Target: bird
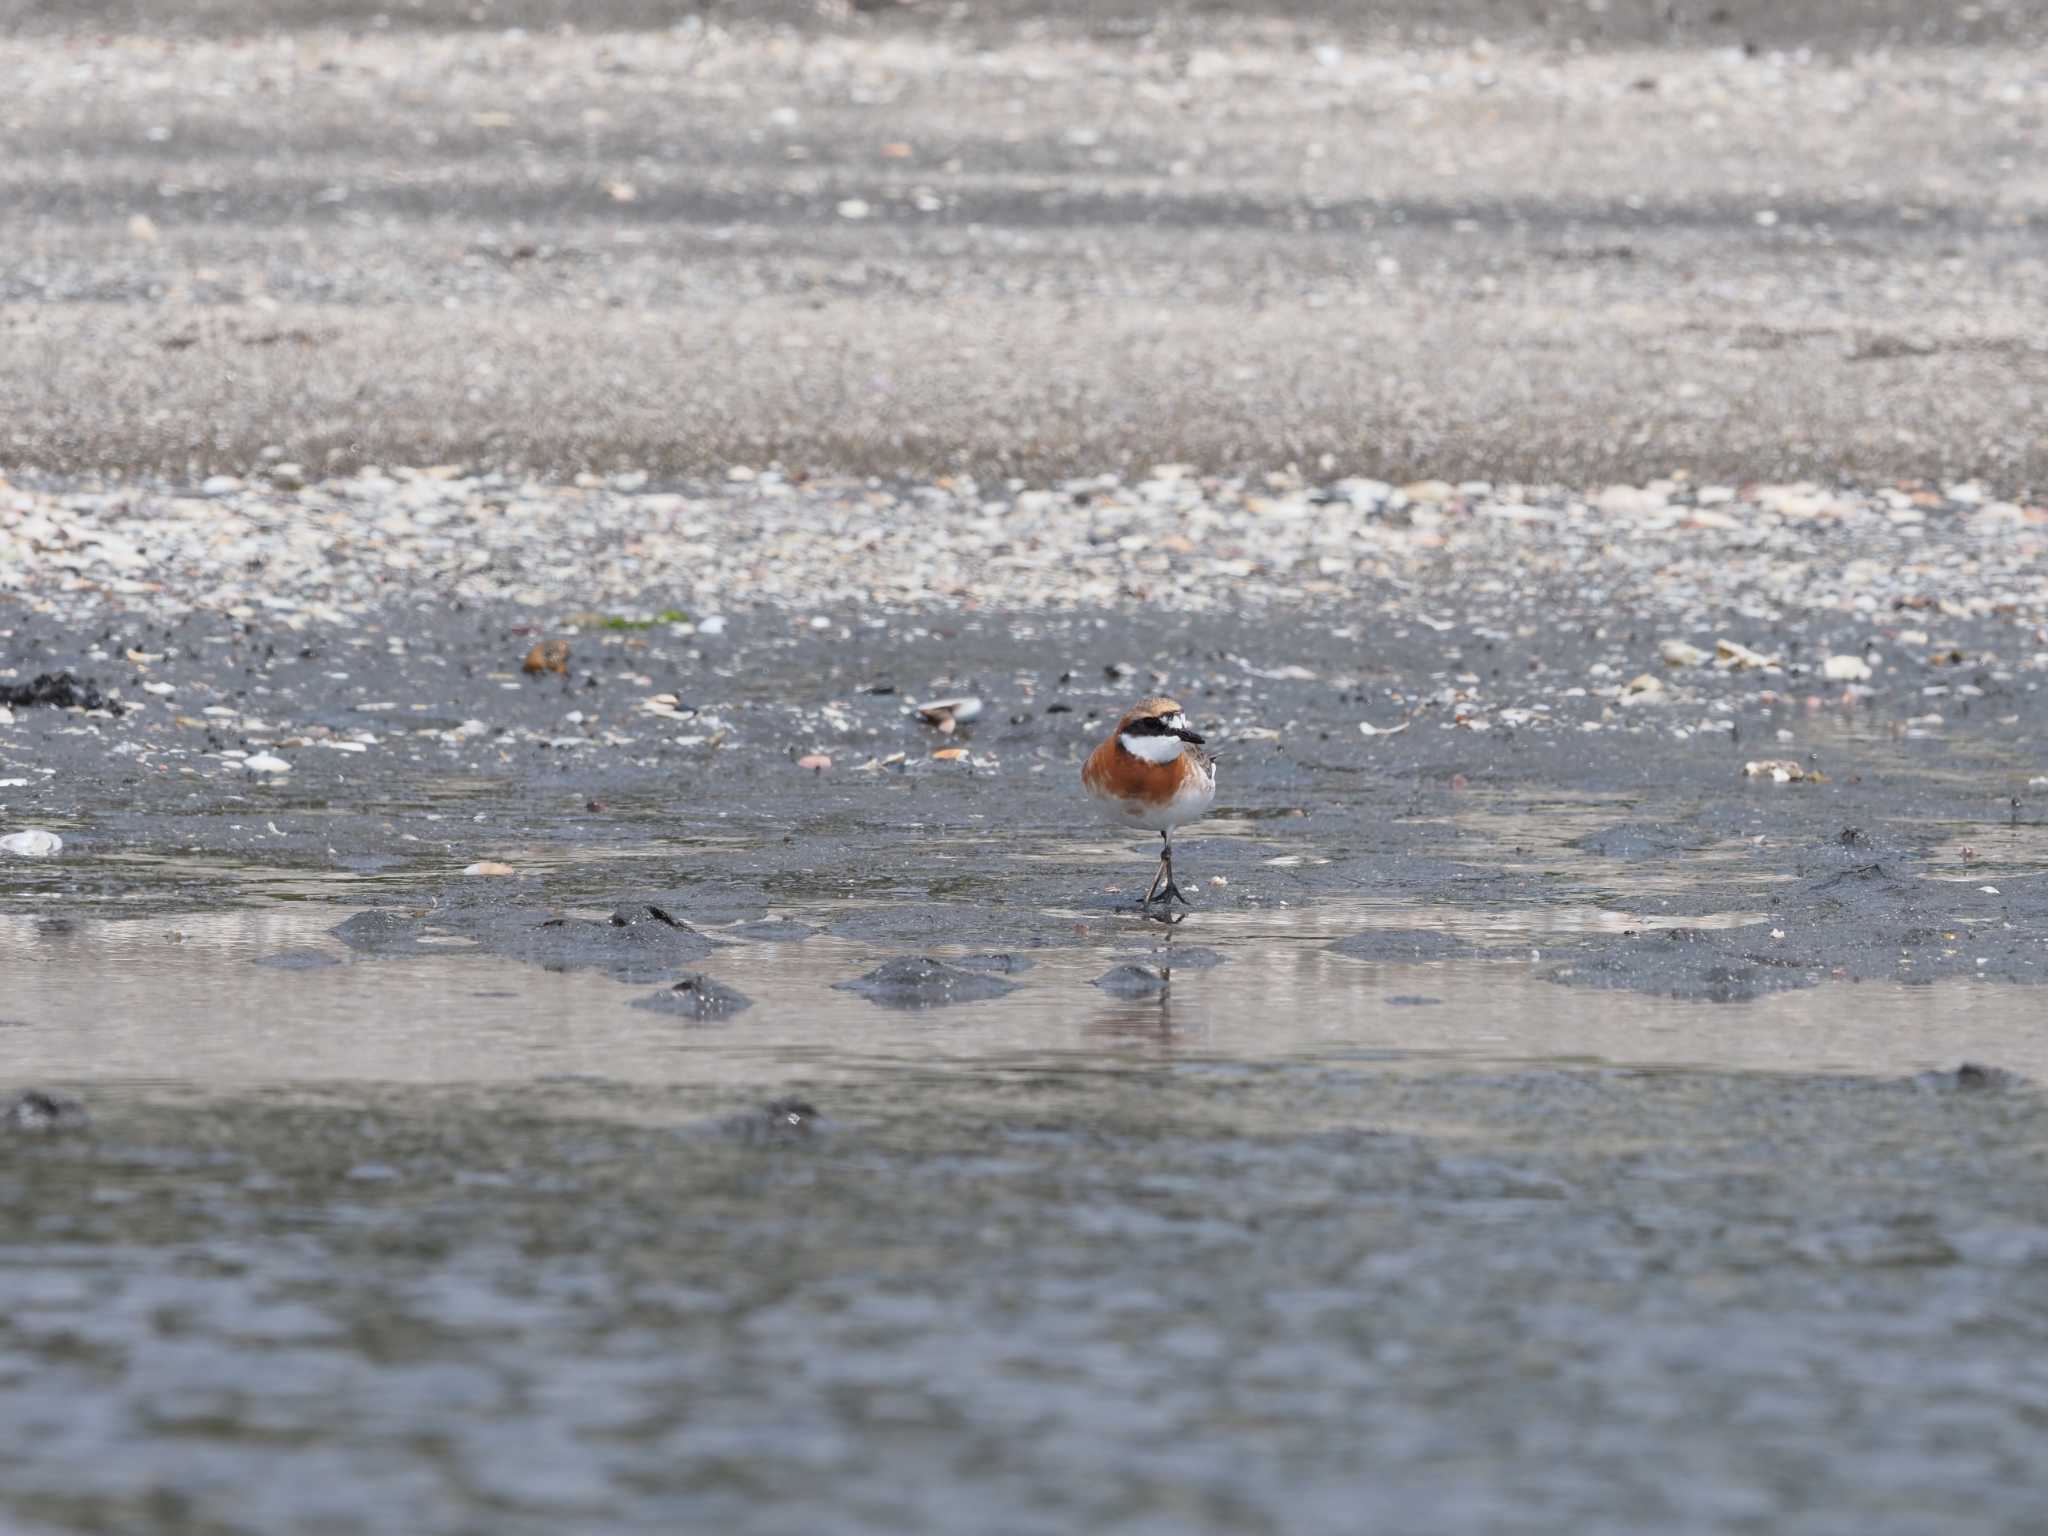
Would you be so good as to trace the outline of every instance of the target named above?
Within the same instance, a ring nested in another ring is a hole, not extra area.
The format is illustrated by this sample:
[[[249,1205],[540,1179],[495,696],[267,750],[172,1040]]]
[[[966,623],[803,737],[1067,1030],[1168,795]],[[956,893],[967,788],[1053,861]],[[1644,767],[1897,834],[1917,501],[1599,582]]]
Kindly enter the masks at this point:
[[[1154,902],[1191,904],[1173,879],[1170,833],[1173,828],[1201,817],[1213,802],[1216,782],[1215,761],[1203,748],[1205,739],[1191,728],[1182,704],[1166,696],[1140,698],[1118,721],[1113,731],[1088,755],[1081,772],[1083,788],[1099,803],[1108,819],[1125,826],[1159,831],[1163,841],[1159,868],[1141,904],[1148,911]]]

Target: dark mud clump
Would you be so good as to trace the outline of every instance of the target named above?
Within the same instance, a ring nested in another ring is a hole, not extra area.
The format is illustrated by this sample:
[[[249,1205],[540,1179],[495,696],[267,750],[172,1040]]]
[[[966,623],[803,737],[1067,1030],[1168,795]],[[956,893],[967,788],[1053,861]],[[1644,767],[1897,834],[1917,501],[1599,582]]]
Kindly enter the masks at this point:
[[[1964,1062],[1951,1070],[1932,1071],[1920,1074],[1912,1080],[1914,1085],[1924,1090],[1938,1092],[1978,1092],[2016,1089],[2028,1086],[2028,1080],[2022,1075],[2003,1068],[1972,1062]]]
[[[1170,977],[1163,971],[1150,966],[1134,964],[1119,965],[1095,980],[1094,985],[1115,996],[1131,998],[1158,995],[1165,992],[1170,984]]]
[[[293,971],[308,971],[336,966],[342,963],[339,957],[323,951],[302,948],[282,951],[256,958],[251,963],[262,967]]]
[[[1013,985],[995,976],[968,970],[931,957],[903,957],[886,962],[858,979],[836,984],[836,989],[855,992],[886,1008],[922,1009],[997,998],[1014,990]]]
[[[1391,963],[1407,963],[1469,957],[1482,953],[1479,948],[1463,938],[1437,930],[1399,929],[1372,929],[1334,942],[1329,947],[1333,952],[1362,960]]]
[[[450,924],[455,931],[469,933],[485,951],[555,970],[597,969],[622,982],[650,982],[671,976],[684,965],[703,958],[718,946],[659,906],[643,903],[619,908],[602,921],[552,917],[535,922],[530,913],[485,910],[456,915]]]
[[[26,1134],[47,1134],[87,1129],[90,1124],[90,1117],[83,1105],[75,1100],[32,1089],[18,1094],[0,1113],[0,1126],[9,1131]]]
[[[1825,962],[1804,954],[1775,949],[1762,928],[1715,931],[1682,926],[1625,936],[1597,952],[1574,959],[1545,973],[1551,981],[1598,988],[1633,990],[1681,999],[1726,1002],[1752,1001],[1768,993],[1816,986],[1828,970]]]
[[[1786,885],[1743,893],[1728,906],[1766,905],[1767,921],[1730,929],[1679,928],[1593,939],[1559,956],[1547,979],[1568,984],[1632,989],[1658,995],[1739,1002],[1832,978],[1916,984],[1955,979],[2025,984],[2048,982],[2048,881],[2024,875],[1935,879],[1916,872],[1914,856],[1850,828],[1801,850],[1796,865],[1801,877]]]
[[[377,911],[361,913],[331,931],[346,944],[362,952],[383,956],[434,953],[424,941],[433,936],[471,939],[482,951],[557,971],[598,968],[619,981],[645,983],[673,978],[684,966],[712,952],[718,945],[656,904],[638,903],[620,907],[604,920],[540,917],[528,910],[498,906],[453,908],[422,915]]]
[[[69,709],[104,710],[115,715],[124,714],[124,707],[108,697],[90,680],[81,681],[68,671],[40,674],[27,684],[0,684],[0,705],[16,708],[44,706]]]
[[[417,954],[427,952],[421,941],[428,931],[425,921],[418,916],[381,909],[361,912],[331,929],[331,934],[353,949],[366,954],[384,956]]]
[[[752,1007],[752,1000],[736,990],[725,986],[700,973],[689,973],[666,989],[633,1002],[635,1008],[695,1019],[727,1017]]]
[[[1703,839],[1698,829],[1670,823],[1647,823],[1629,822],[1598,830],[1576,840],[1571,846],[1600,857],[1627,860],[1667,857],[1697,847]]]

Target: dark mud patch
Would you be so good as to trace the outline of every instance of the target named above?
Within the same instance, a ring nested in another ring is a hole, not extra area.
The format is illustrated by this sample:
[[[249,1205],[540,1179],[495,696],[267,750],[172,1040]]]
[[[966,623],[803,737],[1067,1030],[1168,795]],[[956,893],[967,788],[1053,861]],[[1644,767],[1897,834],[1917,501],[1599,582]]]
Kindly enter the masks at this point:
[[[333,936],[357,952],[380,957],[422,954],[432,952],[423,942],[431,930],[423,917],[391,910],[371,910],[356,914],[330,930]]]
[[[1809,955],[1772,950],[1763,927],[1724,931],[1674,927],[1622,937],[1603,949],[1551,969],[1546,975],[1549,980],[1587,987],[1628,989],[1681,999],[1720,1002],[1752,1001],[1768,993],[1814,986],[1828,973],[1825,962]]]
[[[1569,846],[1597,856],[1621,860],[1634,860],[1669,857],[1698,847],[1711,840],[1697,828],[1680,823],[1627,822],[1586,834]]]
[[[404,956],[438,952],[437,940],[468,939],[484,952],[558,971],[595,968],[624,983],[664,981],[721,946],[655,903],[635,903],[616,908],[608,919],[594,920],[541,915],[528,910],[491,905],[455,906],[414,914],[381,910],[358,914],[330,931],[353,949],[376,956]]]
[[[1033,891],[1015,891],[1004,905],[990,905],[969,892],[954,900],[895,902],[850,912],[831,923],[830,935],[869,943],[910,945],[953,944],[1005,951],[1073,940],[1074,925],[1021,903],[1032,900]],[[1065,900],[1072,894],[1048,886],[1044,893],[1048,902]]]
[[[835,984],[835,989],[858,993],[880,1006],[904,1009],[923,1009],[997,998],[1014,990],[1013,985],[997,977],[959,967],[931,957],[902,957],[888,961],[858,979]]]
[[[1385,1000],[1388,1006],[1401,1007],[1417,1007],[1440,1006],[1445,1000],[1439,997],[1416,995],[1393,995]]]
[[[687,974],[665,990],[633,1001],[631,1007],[693,1019],[723,1018],[736,1014],[752,1006],[752,1000],[737,990],[727,987],[700,973]]]
[[[1331,951],[1354,959],[1384,963],[1411,963],[1473,957],[1485,953],[1480,947],[1461,937],[1438,930],[1416,929],[1372,929],[1334,942],[1328,946]]]
[[[1094,981],[1094,985],[1111,995],[1129,998],[1157,995],[1165,992],[1170,985],[1170,974],[1151,966],[1132,964],[1116,966]]]
[[[343,963],[339,957],[324,951],[303,948],[281,951],[256,958],[251,963],[260,967],[292,971],[307,971],[334,967]]]
[[[19,1093],[0,1112],[0,1128],[17,1134],[40,1135],[88,1129],[91,1123],[89,1114],[80,1102],[40,1090],[31,1089]]]
[[[1953,1069],[1925,1072],[1913,1078],[1914,1086],[1933,1092],[1976,1092],[2018,1090],[2031,1086],[2028,1079],[2021,1074],[2000,1067],[1965,1061]]]
[[[645,903],[621,907],[602,921],[549,916],[538,920],[528,912],[488,910],[459,914],[452,928],[473,938],[484,951],[556,971],[596,969],[624,983],[659,981],[712,952],[719,946],[661,907]]]
[[[1546,978],[1570,985],[1625,988],[1682,999],[1741,1001],[1830,979],[1925,984],[1957,978],[2030,985],[2048,982],[2048,876],[2010,875],[1992,878],[1933,879],[1920,872],[1915,856],[1850,830],[1799,850],[1796,879],[1777,886],[1722,892],[1720,911],[1759,906],[1769,914],[1765,921],[1731,928],[1675,927],[1588,940],[1560,957]],[[1691,905],[1703,913],[1715,904],[1705,898]]]

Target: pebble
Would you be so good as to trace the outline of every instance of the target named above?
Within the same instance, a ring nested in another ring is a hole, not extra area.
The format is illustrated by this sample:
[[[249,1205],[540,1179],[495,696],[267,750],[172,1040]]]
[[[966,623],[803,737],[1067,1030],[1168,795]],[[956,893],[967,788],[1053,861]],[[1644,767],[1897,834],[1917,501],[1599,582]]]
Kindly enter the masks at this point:
[[[512,876],[517,872],[511,865],[496,861],[485,860],[472,863],[464,868],[462,872],[465,876],[492,877]]]
[[[250,773],[271,774],[289,773],[292,769],[291,763],[281,757],[267,753],[258,753],[243,760],[241,764],[242,768]]]
[[[63,848],[63,841],[58,835],[43,829],[32,829],[0,837],[0,853],[24,857],[46,857],[55,855]]]

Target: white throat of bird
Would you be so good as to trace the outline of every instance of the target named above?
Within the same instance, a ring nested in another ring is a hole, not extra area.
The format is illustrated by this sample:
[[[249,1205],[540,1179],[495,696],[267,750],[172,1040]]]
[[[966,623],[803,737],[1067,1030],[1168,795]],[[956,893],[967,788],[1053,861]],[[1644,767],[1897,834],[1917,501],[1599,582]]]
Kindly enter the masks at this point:
[[[1164,764],[1176,760],[1183,752],[1186,744],[1176,735],[1154,735],[1140,736],[1125,732],[1119,738],[1123,749],[1147,763]]]

